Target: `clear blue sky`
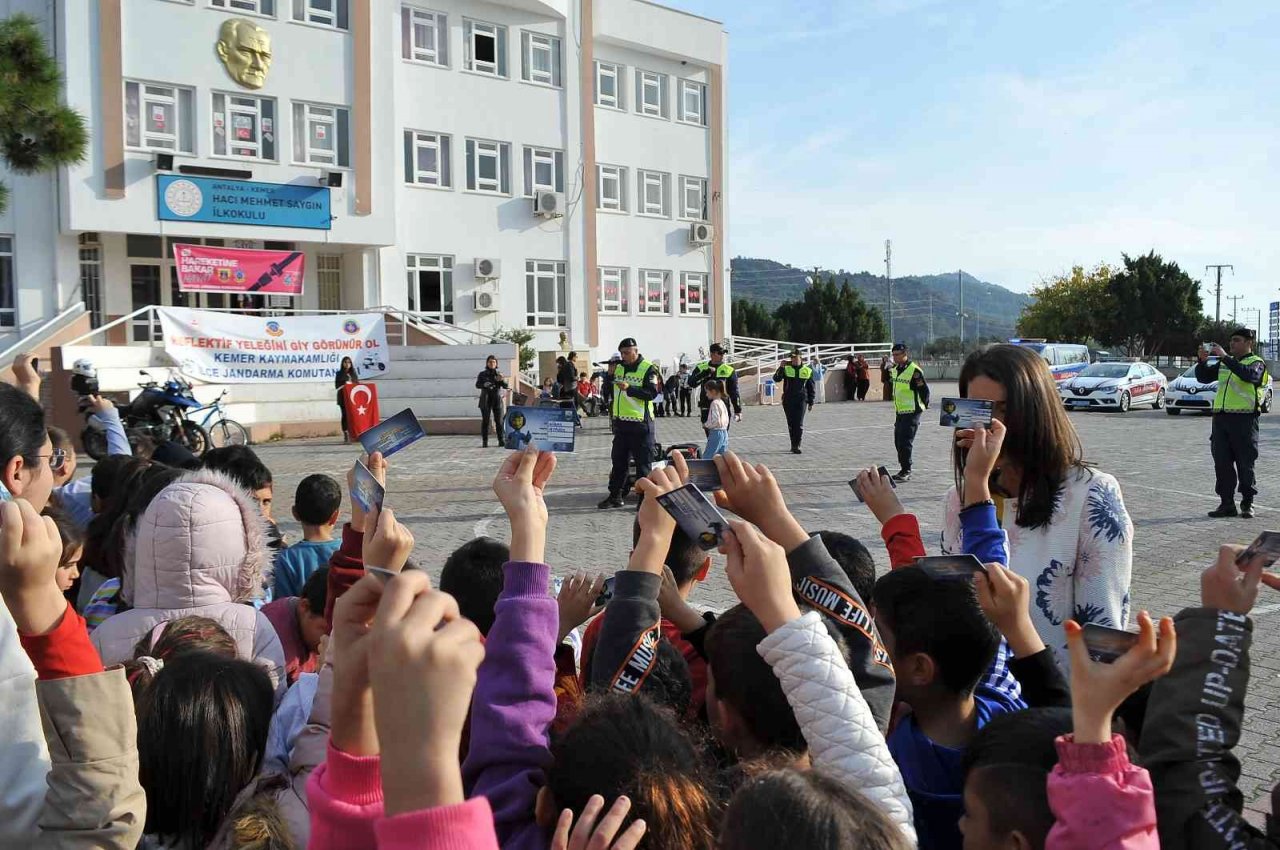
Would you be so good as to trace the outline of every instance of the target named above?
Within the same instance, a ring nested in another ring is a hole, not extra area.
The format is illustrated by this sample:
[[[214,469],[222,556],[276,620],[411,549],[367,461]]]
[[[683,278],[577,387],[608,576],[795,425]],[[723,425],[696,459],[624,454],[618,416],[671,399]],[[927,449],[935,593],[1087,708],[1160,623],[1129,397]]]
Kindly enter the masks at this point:
[[[731,252],[793,263],[883,272],[883,240],[893,238],[895,275],[962,269],[1015,290],[1027,290],[1044,276],[1153,249],[1206,282],[1205,263],[1235,263],[1235,276],[1224,277],[1224,294],[1243,294],[1242,311],[1280,298],[1280,1],[1206,3],[1189,0],[768,0],[667,0],[671,5],[723,21],[730,37],[729,82]]]

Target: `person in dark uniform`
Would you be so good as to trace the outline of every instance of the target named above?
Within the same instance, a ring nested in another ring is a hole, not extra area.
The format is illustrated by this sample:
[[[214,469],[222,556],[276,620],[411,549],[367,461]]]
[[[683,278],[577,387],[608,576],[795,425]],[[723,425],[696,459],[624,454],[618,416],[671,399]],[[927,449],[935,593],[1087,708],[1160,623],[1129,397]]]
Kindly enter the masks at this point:
[[[641,357],[635,339],[628,337],[619,342],[621,360],[606,373],[606,385],[612,389],[612,403],[610,409],[613,438],[608,496],[597,505],[601,509],[623,507],[629,460],[635,462],[637,476],[644,477],[650,473],[655,447],[653,402],[659,391],[659,372],[657,366]]]
[[[789,429],[792,453],[800,455],[804,421],[806,410],[811,411],[815,400],[814,374],[810,366],[804,364],[800,350],[792,350],[789,363],[780,366],[773,375],[773,382],[782,384],[782,402]]]
[[[358,383],[358,376],[352,360],[349,356],[342,357],[339,370],[335,373],[334,384],[337,391],[336,397],[338,406],[340,410],[341,426],[345,444],[350,443],[351,438],[346,407],[344,401],[344,388],[346,384]]]
[[[918,428],[921,414],[929,405],[930,391],[921,368],[910,359],[906,343],[899,342],[892,346],[893,367],[890,371],[893,403],[895,410],[894,438],[901,470],[893,476],[895,481],[904,482],[911,480],[913,445]]]
[[[480,390],[479,407],[482,417],[482,435],[483,447],[489,447],[489,431],[491,418],[498,446],[503,445],[502,430],[503,408],[501,390],[508,388],[508,384],[498,369],[498,359],[494,356],[489,356],[486,360],[486,368],[477,375],[475,387]]]
[[[1216,491],[1220,498],[1220,506],[1207,514],[1214,518],[1241,516],[1247,518],[1254,517],[1253,502],[1256,492],[1254,465],[1258,456],[1259,417],[1268,377],[1266,362],[1252,351],[1255,334],[1250,328],[1242,327],[1233,332],[1229,342],[1229,353],[1215,343],[1207,350],[1203,345],[1197,353],[1196,380],[1206,384],[1216,381],[1218,385],[1213,404],[1213,416],[1210,444],[1215,467]],[[1237,512],[1234,496],[1237,485],[1241,496],[1240,508]],[[1210,356],[1218,358],[1216,362],[1209,361]]]
[[[694,369],[689,379],[689,388],[701,388],[698,403],[701,423],[706,423],[710,402],[704,387],[706,381],[713,379],[724,382],[726,399],[733,409],[734,421],[741,421],[742,408],[735,368],[724,361],[725,349],[718,343],[714,343],[709,348],[710,360],[699,363]]]

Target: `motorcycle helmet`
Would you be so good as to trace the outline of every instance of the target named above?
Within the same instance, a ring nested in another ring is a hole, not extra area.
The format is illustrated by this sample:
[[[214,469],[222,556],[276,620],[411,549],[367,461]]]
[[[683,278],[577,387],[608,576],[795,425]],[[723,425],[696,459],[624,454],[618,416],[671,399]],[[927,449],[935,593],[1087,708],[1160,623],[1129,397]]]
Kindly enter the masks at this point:
[[[97,372],[91,360],[84,358],[80,358],[73,363],[71,371],[75,375],[80,375],[89,378],[97,378]]]
[[[95,395],[99,393],[99,383],[96,369],[91,361],[85,357],[75,361],[72,366],[71,390],[79,395]]]

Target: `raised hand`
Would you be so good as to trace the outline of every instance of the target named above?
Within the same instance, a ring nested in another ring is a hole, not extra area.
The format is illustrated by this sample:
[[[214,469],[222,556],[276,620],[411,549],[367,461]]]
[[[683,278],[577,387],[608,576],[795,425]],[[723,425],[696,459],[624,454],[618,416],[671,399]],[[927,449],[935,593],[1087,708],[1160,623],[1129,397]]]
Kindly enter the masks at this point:
[[[604,610],[603,606],[597,606],[595,602],[603,591],[605,579],[604,575],[591,576],[580,572],[566,579],[561,587],[557,600],[559,612],[559,627],[558,642],[563,641],[573,630]]]
[[[540,452],[530,445],[525,451],[509,453],[504,460],[493,482],[494,491],[507,513],[512,529],[511,560],[542,563],[545,552],[545,538],[548,513],[545,501],[545,488],[556,468],[556,455],[550,452]]]
[[[975,578],[975,590],[981,608],[988,618],[1004,636],[1016,658],[1024,658],[1042,651],[1045,647],[1030,618],[1030,594],[1028,580],[997,563],[986,564],[986,573],[976,573]]]
[[[635,850],[648,828],[643,819],[636,819],[620,836],[615,837],[631,807],[631,801],[625,796],[618,797],[597,826],[596,822],[604,805],[604,798],[594,794],[583,808],[582,816],[575,827],[572,809],[566,809],[561,813],[552,841],[551,850]]]
[[[21,352],[15,356],[11,366],[15,385],[39,401],[41,380],[35,366],[35,358],[31,353]]]
[[[1004,423],[997,419],[993,419],[989,428],[960,429],[955,432],[955,439],[960,448],[967,450],[964,474],[965,491],[964,496],[966,505],[990,499],[989,480],[998,463],[1001,450],[1007,432]]]
[[[365,565],[384,569],[397,573],[401,571],[412,552],[414,545],[414,538],[409,529],[396,521],[393,511],[389,508],[379,509],[375,506],[366,518],[362,557]]]
[[[115,408],[114,402],[100,395],[89,395],[86,397],[89,403],[88,409],[96,415],[101,415]]]
[[[652,470],[648,477],[637,481],[636,486],[643,498],[637,515],[641,532],[629,558],[628,569],[661,574],[665,559],[676,524],[670,513],[658,502],[657,497],[682,486],[679,474],[675,468],[668,466],[664,468]]]
[[[357,581],[335,602],[329,648],[334,674],[332,705],[331,736],[334,746],[346,753],[358,756],[373,755],[379,753],[379,742],[375,727],[369,675],[369,630],[384,592],[383,580],[370,574]]]
[[[658,601],[662,617],[671,622],[684,634],[692,633],[703,626],[706,622],[700,613],[682,597],[671,569],[664,564],[662,585],[659,590]]]
[[[68,604],[57,586],[56,573],[62,552],[61,538],[53,518],[41,516],[27,500],[20,498],[0,503],[0,592],[20,634],[37,635],[49,632],[58,625]]]
[[[877,467],[870,467],[859,472],[857,478],[859,489],[865,503],[882,526],[894,517],[906,512],[888,476],[881,476]]]
[[[355,468],[353,464],[346,474],[348,500],[351,506],[351,527],[355,530],[364,530],[366,525],[365,513],[358,503],[351,495],[354,488],[354,472]],[[360,459],[366,466],[375,479],[385,488],[388,468],[387,462],[381,452],[376,452],[371,455],[361,455]]]
[[[1280,576],[1264,572],[1264,566],[1267,556],[1261,553],[1245,564],[1237,564],[1236,560],[1246,547],[1231,545],[1222,545],[1215,563],[1203,572],[1201,578],[1201,596],[1204,607],[1225,610],[1244,615],[1250,613],[1258,597],[1260,583],[1275,589],[1280,589]]]
[[[1167,673],[1173,663],[1176,652],[1176,635],[1171,617],[1162,618],[1159,624],[1159,634],[1148,613],[1144,611],[1138,615],[1139,639],[1130,650],[1111,664],[1095,662],[1089,656],[1081,626],[1073,620],[1066,621],[1065,628],[1071,660],[1071,688],[1073,708],[1074,736],[1076,743],[1105,743],[1111,740],[1111,719],[1115,710],[1128,696],[1147,683]]]
[[[716,492],[715,497],[718,504],[757,526],[771,539],[789,552],[809,539],[807,532],[796,521],[786,506],[780,487],[771,472],[762,463],[753,467],[742,461],[733,451],[717,456],[714,460],[721,477],[723,489]]]
[[[458,754],[479,666],[484,657],[484,645],[477,626],[460,616],[456,601],[446,593],[432,590],[426,573],[413,571],[393,578],[386,586],[368,638],[377,733],[379,739],[395,743],[382,753],[382,776],[387,816],[464,802]]]
[[[731,519],[732,536],[727,536],[724,551],[727,557],[726,571],[731,584],[738,597],[756,616],[767,631],[771,633],[784,624],[800,616],[800,611],[795,599],[785,551],[778,545],[763,535],[748,523]]]

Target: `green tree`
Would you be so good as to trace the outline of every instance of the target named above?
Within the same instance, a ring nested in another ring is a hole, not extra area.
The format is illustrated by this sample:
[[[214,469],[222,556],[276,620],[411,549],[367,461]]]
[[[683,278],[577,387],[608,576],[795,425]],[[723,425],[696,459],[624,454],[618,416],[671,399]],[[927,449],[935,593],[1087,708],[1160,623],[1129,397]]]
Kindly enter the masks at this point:
[[[1134,258],[1123,254],[1124,268],[1113,276],[1108,286],[1109,300],[1098,311],[1097,339],[1106,345],[1122,347],[1129,356],[1138,357],[1162,353],[1170,341],[1199,329],[1203,320],[1203,304],[1200,294],[1200,284],[1180,268],[1177,263],[1166,261],[1153,252]]]
[[[17,174],[32,174],[83,161],[87,147],[88,136],[84,117],[60,102],[61,76],[57,64],[48,51],[37,22],[27,15],[15,15],[0,22],[0,160]],[[8,187],[0,182],[0,213],[7,208],[9,194]]]
[[[780,324],[764,305],[747,299],[733,299],[731,306],[731,333],[736,335],[766,339],[778,339],[781,334]]]
[[[846,281],[838,286],[833,274],[824,279],[815,272],[813,283],[806,289],[801,300],[785,303],[778,308],[775,315],[787,333],[785,338],[799,342],[820,344],[826,343],[883,342],[887,337],[887,330],[880,310],[867,304],[855,288]]]
[[[536,336],[532,331],[525,328],[501,328],[493,334],[493,338],[514,343],[519,347],[519,367],[522,372],[528,371],[533,365],[537,355],[536,349],[528,345]]]
[[[1032,290],[1033,301],[1024,308],[1017,323],[1017,331],[1021,336],[1061,341],[1082,341],[1099,337],[1098,332],[1105,315],[1111,308],[1112,295],[1109,288],[1116,272],[1110,265],[1102,263],[1087,271],[1081,266],[1074,266],[1070,274],[1047,278]]]

